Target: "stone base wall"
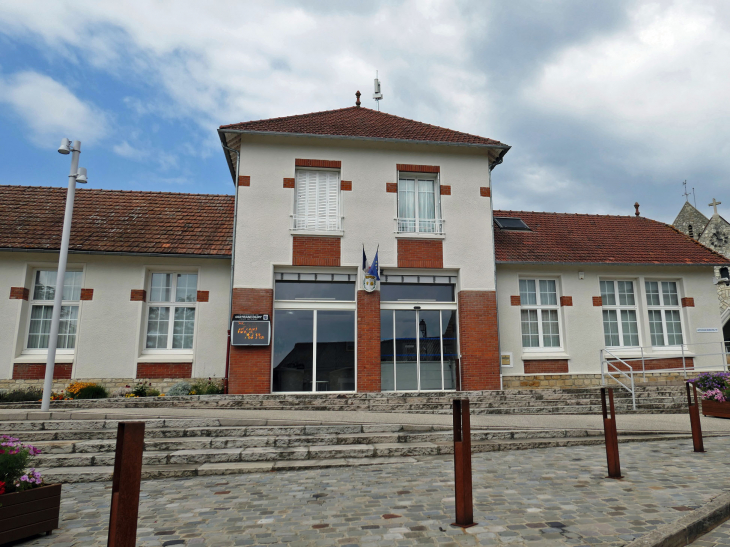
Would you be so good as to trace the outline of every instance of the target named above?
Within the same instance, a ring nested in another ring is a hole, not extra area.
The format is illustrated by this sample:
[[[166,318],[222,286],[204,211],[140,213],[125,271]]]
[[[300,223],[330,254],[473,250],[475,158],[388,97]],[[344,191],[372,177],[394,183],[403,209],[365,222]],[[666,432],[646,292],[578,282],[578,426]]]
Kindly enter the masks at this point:
[[[600,387],[602,383],[601,374],[543,374],[535,375],[503,376],[503,389],[540,389]],[[676,372],[646,373],[646,379],[640,374],[634,374],[635,384],[655,384],[668,383],[675,384],[685,381],[682,371]],[[687,377],[692,378],[697,375],[696,371],[688,370]],[[607,378],[607,385],[618,385],[612,379]]]
[[[197,378],[153,378],[149,379],[139,378],[118,378],[114,379],[104,378],[79,378],[75,379],[54,379],[52,391],[59,392],[66,389],[74,381],[94,383],[101,385],[111,392],[124,388],[128,385],[132,387],[138,382],[146,381],[151,383],[153,388],[158,389],[161,393],[165,393],[172,386],[181,381],[185,381],[191,384],[198,380]],[[44,379],[0,379],[0,391],[11,391],[31,387],[43,388]],[[207,377],[199,379],[207,380]]]

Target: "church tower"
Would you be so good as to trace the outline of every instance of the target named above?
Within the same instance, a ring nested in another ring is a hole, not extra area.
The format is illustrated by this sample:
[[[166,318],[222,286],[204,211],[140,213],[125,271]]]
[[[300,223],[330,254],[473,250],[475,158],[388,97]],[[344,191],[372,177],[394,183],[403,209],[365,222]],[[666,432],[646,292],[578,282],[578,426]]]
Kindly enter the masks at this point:
[[[709,222],[709,219],[688,202],[687,200],[673,223],[674,227],[694,239],[698,239]]]

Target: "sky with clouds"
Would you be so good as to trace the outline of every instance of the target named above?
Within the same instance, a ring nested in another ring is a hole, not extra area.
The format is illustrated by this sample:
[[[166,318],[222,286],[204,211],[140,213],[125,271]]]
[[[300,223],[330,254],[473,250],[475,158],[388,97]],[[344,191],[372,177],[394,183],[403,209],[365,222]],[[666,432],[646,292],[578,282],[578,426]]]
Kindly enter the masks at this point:
[[[5,184],[65,186],[69,159],[54,152],[62,136],[82,140],[81,165],[88,168],[91,188],[230,193],[234,190],[215,129],[222,124],[339,108],[354,104],[354,90],[363,90],[369,107],[374,73],[378,69],[385,98],[380,109],[393,114],[497,139],[513,147],[492,174],[495,208],[632,215],[637,200],[643,215],[670,223],[684,202],[682,180],[695,189],[698,208],[708,215],[713,196],[730,204],[730,3],[724,0],[658,1],[513,0],[447,1],[214,1],[28,1],[0,3],[0,117]]]

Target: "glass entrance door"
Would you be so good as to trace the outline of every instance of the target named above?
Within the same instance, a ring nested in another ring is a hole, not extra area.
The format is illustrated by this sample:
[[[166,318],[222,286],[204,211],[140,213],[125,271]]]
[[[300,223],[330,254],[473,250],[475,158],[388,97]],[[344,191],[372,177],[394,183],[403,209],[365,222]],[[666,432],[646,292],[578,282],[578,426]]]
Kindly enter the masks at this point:
[[[454,390],[456,385],[456,310],[381,310],[381,391]]]

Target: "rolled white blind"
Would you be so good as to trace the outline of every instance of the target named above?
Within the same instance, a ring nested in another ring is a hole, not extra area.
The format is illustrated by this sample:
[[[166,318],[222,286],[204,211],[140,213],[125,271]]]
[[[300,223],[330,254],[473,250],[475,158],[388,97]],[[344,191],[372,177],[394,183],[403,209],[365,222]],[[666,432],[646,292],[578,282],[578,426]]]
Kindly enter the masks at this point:
[[[339,214],[339,173],[330,171],[298,170],[297,174],[296,187],[296,211],[295,228],[320,231],[335,230],[340,229]]]

